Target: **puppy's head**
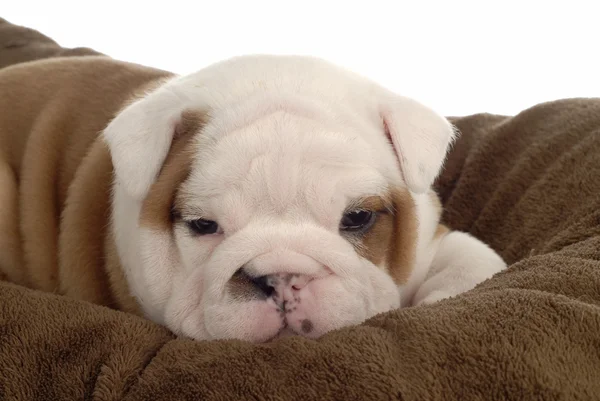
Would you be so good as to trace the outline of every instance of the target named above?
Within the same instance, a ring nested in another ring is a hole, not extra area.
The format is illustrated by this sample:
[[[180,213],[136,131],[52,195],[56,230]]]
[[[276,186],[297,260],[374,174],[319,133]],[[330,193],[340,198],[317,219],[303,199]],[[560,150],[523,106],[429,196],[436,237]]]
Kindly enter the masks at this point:
[[[125,108],[104,131],[115,169],[113,212],[114,235],[129,287],[148,316],[176,332],[198,339],[235,338],[260,342],[288,333],[317,337],[330,330],[362,322],[370,316],[399,307],[401,285],[406,281],[417,258],[423,214],[428,212],[421,200],[437,175],[454,132],[446,120],[415,101],[393,94],[365,79],[318,59],[288,56],[245,56],[218,63],[190,76],[175,79]]]

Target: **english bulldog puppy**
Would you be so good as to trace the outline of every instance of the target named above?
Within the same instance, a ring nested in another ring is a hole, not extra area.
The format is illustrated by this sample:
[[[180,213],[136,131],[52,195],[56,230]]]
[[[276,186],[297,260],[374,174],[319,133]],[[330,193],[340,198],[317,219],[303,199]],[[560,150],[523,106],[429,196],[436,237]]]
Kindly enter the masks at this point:
[[[248,55],[221,61],[185,77],[104,57],[59,58],[23,64],[0,70],[0,271],[7,280],[145,316],[176,333],[200,340],[233,338],[262,343],[283,335],[300,335],[314,338],[395,308],[428,304],[465,292],[507,267],[497,253],[473,236],[440,226],[441,204],[431,187],[457,134],[448,120],[416,101],[392,92],[360,75],[323,60],[304,56]]]

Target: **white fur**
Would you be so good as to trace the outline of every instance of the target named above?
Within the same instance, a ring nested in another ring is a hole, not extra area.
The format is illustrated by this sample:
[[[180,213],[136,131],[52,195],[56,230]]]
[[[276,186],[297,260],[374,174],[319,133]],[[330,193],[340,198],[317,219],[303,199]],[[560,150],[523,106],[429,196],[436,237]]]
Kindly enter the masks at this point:
[[[227,290],[228,283],[239,268],[247,265],[253,275],[295,273],[313,277],[303,290],[303,303],[286,315],[287,329],[299,334],[304,320],[310,320],[313,327],[306,335],[316,337],[337,328],[359,323],[376,314],[401,306],[431,302],[469,289],[501,269],[503,261],[490,249],[467,234],[453,233],[433,242],[439,217],[427,192],[439,171],[455,132],[446,120],[416,101],[396,95],[364,78],[316,58],[289,56],[243,56],[218,63],[188,76],[175,78],[121,112],[103,133],[110,148],[116,172],[113,203],[113,223],[118,251],[130,288],[147,316],[178,333],[198,339],[237,338],[263,342],[279,334],[283,323],[273,300],[239,300]],[[410,281],[398,289],[387,272],[359,255],[337,228],[347,204],[357,198],[385,193],[388,189],[404,186],[413,192],[418,222],[416,261]],[[161,168],[182,113],[191,107],[208,113],[208,121],[193,143],[195,154],[190,176],[179,190],[185,201],[184,219],[203,218],[218,221],[222,231],[208,236],[191,236],[184,224],[176,224],[174,235],[138,226],[141,203]],[[463,251],[472,253],[472,257],[461,257]]]
[[[434,257],[426,276],[412,300],[412,304],[417,305],[434,303],[442,299],[452,297],[472,289],[479,283],[483,281],[506,268],[505,262],[488,246],[467,233],[455,231],[447,234],[438,242]]]

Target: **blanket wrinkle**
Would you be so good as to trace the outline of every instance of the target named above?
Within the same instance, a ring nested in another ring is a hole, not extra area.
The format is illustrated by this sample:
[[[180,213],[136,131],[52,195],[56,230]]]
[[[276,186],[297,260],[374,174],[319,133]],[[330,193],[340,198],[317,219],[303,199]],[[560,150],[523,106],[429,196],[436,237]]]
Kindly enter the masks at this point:
[[[137,378],[143,376],[145,369],[151,364],[153,360],[168,343],[172,340],[170,338],[164,342],[159,344],[155,349],[155,350],[150,352],[141,365],[138,373],[135,378],[131,378],[123,387],[123,390],[121,396],[125,399],[130,391]],[[104,392],[110,392],[111,388],[104,388],[98,390],[101,395]]]
[[[470,232],[494,248],[511,264],[509,268],[467,292],[431,305],[407,308],[377,315],[357,326],[336,330],[316,340],[290,336],[260,345],[235,340],[199,341],[178,337],[160,325],[129,314],[0,281],[0,400],[9,400],[215,400],[507,400],[600,400],[600,151],[600,98],[572,98],[537,104],[513,117],[486,113],[448,118],[460,132],[434,185],[443,202],[443,222],[450,227]],[[64,49],[52,39],[31,28],[14,25],[0,18],[0,72],[12,65],[52,57],[101,55],[91,48]]]

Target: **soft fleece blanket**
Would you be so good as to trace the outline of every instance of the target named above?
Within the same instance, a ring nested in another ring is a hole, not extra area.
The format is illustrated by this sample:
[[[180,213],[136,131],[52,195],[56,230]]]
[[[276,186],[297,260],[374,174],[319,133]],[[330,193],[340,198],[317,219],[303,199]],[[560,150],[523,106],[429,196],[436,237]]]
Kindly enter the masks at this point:
[[[600,99],[568,99],[537,105],[515,116],[480,114],[451,119],[462,132],[436,185],[444,201],[444,221],[453,228],[470,232],[490,244],[511,264],[509,269],[466,293],[433,305],[399,310],[373,317],[362,325],[333,332],[315,341],[303,338],[285,338],[259,346],[239,341],[198,342],[179,338],[156,324],[124,313],[46,293],[37,292],[8,283],[0,283],[0,400],[490,400],[600,400]],[[41,33],[0,20],[0,65],[65,54],[65,50]]]

